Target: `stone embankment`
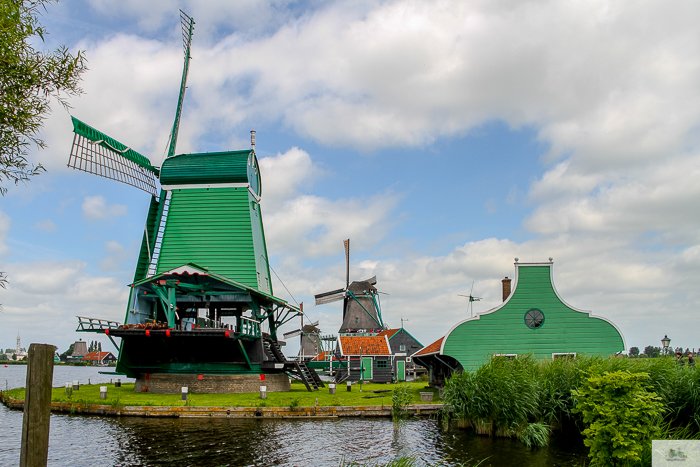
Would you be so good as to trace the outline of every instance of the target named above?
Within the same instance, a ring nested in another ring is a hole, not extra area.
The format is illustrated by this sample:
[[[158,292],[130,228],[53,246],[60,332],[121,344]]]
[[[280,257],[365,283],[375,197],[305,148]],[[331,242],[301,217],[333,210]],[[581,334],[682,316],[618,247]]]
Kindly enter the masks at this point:
[[[334,406],[312,407],[222,407],[180,406],[122,406],[60,402],[52,402],[51,407],[52,412],[62,412],[66,413],[114,416],[161,417],[189,418],[200,417],[233,418],[328,418],[351,417],[391,417],[391,405],[367,406]],[[442,408],[442,404],[418,404],[408,406],[409,415],[426,416],[432,415]],[[24,400],[15,399],[0,392],[0,401],[11,409],[24,410]]]

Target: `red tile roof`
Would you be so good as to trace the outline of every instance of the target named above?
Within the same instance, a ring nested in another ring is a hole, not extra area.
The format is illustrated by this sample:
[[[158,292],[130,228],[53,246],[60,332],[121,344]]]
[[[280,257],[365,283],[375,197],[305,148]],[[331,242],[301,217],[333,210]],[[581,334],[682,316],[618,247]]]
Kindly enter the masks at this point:
[[[433,343],[425,347],[414,354],[413,353],[413,357],[429,355],[439,353],[444,337],[444,336],[439,339]]]
[[[312,361],[325,361],[334,353],[330,351],[325,351],[320,353],[317,356],[312,359]]]
[[[345,356],[352,355],[391,355],[387,337],[378,335],[379,336],[340,336],[339,339],[341,354]]]
[[[398,329],[393,329],[385,330],[379,333],[378,336],[382,336],[386,335],[388,339],[392,338],[394,334],[395,334],[401,330],[401,328],[396,328]]]
[[[82,360],[84,361],[88,360],[89,361],[101,361],[109,355],[112,353],[110,352],[91,352],[83,356]]]

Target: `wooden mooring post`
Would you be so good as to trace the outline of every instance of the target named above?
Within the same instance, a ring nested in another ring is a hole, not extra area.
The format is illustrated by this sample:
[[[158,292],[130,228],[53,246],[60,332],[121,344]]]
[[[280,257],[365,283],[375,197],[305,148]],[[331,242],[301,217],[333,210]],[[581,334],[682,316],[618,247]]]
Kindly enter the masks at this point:
[[[20,467],[33,467],[46,466],[48,457],[49,435],[51,407],[51,397],[54,357],[55,348],[53,345],[32,343],[29,347],[23,421],[21,445]]]

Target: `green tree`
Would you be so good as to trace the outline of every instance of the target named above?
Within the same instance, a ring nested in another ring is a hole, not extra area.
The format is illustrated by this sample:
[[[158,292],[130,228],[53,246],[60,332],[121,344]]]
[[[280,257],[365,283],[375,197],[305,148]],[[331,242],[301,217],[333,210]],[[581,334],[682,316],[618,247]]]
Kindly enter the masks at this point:
[[[590,375],[577,390],[572,391],[576,404],[573,413],[581,413],[586,427],[583,431],[585,445],[590,448],[591,465],[602,467],[615,467],[640,462],[645,443],[650,443],[654,436],[658,436],[663,405],[656,393],[652,392],[647,384],[650,379],[647,373],[631,373],[627,371],[606,372],[602,375]]]
[[[69,348],[63,353],[59,355],[60,360],[64,362],[66,362],[68,356],[72,355],[74,348],[74,344],[71,344]]]
[[[629,350],[629,356],[633,357],[637,357],[638,356],[640,352],[638,347],[631,347]]]
[[[51,111],[51,103],[54,99],[65,108],[69,108],[66,98],[84,92],[78,85],[81,75],[86,69],[86,61],[82,50],[72,55],[66,46],[61,46],[52,52],[42,52],[34,49],[31,42],[35,36],[43,41],[47,31],[39,24],[39,17],[49,4],[58,0],[0,0],[0,194],[4,195],[8,189],[2,185],[6,182],[22,183],[44,170],[41,164],[33,165],[26,158],[31,144],[44,149],[45,143],[38,135],[45,119]]]
[[[644,350],[644,354],[648,356],[650,358],[656,358],[660,356],[661,350],[659,347],[657,347],[649,345],[650,346],[646,346]]]

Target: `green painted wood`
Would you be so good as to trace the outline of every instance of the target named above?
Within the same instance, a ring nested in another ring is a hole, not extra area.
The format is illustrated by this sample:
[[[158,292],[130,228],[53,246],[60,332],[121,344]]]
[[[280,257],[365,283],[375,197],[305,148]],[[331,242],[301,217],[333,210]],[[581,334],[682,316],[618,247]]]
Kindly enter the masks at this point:
[[[212,188],[181,189],[173,190],[158,261],[157,272],[159,274],[187,263],[195,263],[225,277],[266,293],[271,293],[270,281],[267,263],[267,256],[259,213],[253,212],[248,189],[240,187]]]
[[[255,179],[250,181],[249,166],[254,163],[257,168],[257,163],[252,150],[243,150],[212,153],[178,154],[165,160],[161,169],[160,181],[162,185],[203,184],[230,183],[259,183],[257,170],[253,169]]]
[[[397,380],[399,381],[403,381],[406,379],[405,376],[405,362],[403,361],[398,361],[397,364]]]
[[[570,307],[557,296],[551,278],[551,265],[534,265],[517,265],[517,279],[516,288],[508,301],[492,312],[460,323],[447,334],[442,353],[458,360],[465,370],[474,370],[495,354],[523,354],[532,353],[535,357],[551,359],[553,353],[573,353],[591,355],[610,355],[625,349],[624,340],[614,325],[603,319],[589,316],[587,312],[578,311]],[[544,323],[537,329],[531,329],[525,323],[525,313],[534,308],[541,310],[545,317]]]
[[[371,380],[372,378],[373,359],[370,357],[363,357],[362,360],[362,378],[365,380]]]
[[[125,158],[150,171],[157,175],[159,170],[152,166],[150,160],[146,157],[129,148],[125,145],[79,120],[71,115],[71,119],[74,127],[74,132],[94,142],[98,142],[102,146],[113,151],[116,150]]]

